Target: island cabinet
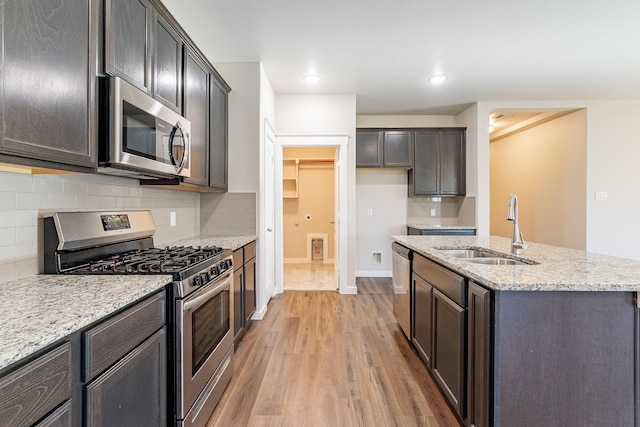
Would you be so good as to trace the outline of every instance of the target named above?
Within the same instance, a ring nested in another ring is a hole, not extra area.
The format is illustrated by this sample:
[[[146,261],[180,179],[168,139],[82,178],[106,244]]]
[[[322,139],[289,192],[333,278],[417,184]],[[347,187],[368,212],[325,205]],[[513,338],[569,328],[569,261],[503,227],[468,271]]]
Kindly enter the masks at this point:
[[[2,130],[0,134],[0,162],[33,167],[88,172],[96,168],[95,129],[94,111],[96,67],[95,54],[96,45],[94,34],[97,24],[98,1],[94,0],[61,0],[54,2],[18,0],[0,1],[0,115]]]
[[[413,267],[414,334],[413,341],[420,355],[431,372],[447,400],[460,418],[464,420],[466,413],[466,341],[467,337],[466,330],[466,280],[461,276],[433,262],[418,254],[414,254]]]
[[[41,352],[35,359],[31,356],[0,374],[0,425],[4,427],[15,426],[159,426],[167,424],[167,355],[166,304],[165,290],[163,290],[64,338]]]
[[[464,196],[466,189],[466,128],[444,128],[442,129],[427,129],[417,130],[415,134],[414,153],[414,167],[408,172],[408,179],[409,197],[428,196]]]
[[[490,391],[492,327],[491,317],[492,297],[491,292],[469,280],[468,287],[467,336],[467,425],[471,427],[487,427],[492,425],[489,418],[491,412],[490,403]]]
[[[413,148],[414,132],[411,130],[387,130],[365,129],[358,129],[356,136],[356,167],[365,168],[375,168],[379,167],[398,168],[409,168],[413,166]]]
[[[255,292],[256,276],[255,268],[256,254],[255,250],[256,246],[254,241],[234,251],[233,255],[234,273],[234,343],[237,347],[247,329],[251,323],[251,319],[256,307],[256,296]]]

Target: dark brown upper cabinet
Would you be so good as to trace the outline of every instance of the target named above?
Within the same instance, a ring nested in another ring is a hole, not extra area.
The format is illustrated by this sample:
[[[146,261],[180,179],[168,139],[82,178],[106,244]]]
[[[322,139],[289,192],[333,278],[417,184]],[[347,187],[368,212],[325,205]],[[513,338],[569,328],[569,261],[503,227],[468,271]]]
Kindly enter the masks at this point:
[[[183,83],[182,79],[183,59],[183,43],[179,35],[167,21],[158,13],[154,13],[154,41],[153,45],[154,57],[154,65],[153,94],[154,98],[160,101],[164,104],[178,113],[182,113],[182,99]]]
[[[87,172],[96,167],[96,151],[93,143],[95,136],[93,113],[95,97],[95,38],[98,8],[97,1],[75,0],[60,0],[56,2],[9,0],[0,3],[0,65],[0,113],[2,129],[0,136],[0,161],[15,164],[56,169],[75,170]]]
[[[356,142],[356,166],[363,168],[375,168],[379,167],[400,168],[410,168],[413,164],[413,146],[414,132],[410,130],[384,130],[362,129],[357,131]]]
[[[104,5],[104,44],[105,73],[118,76],[147,93],[151,95],[152,57],[151,44],[153,27],[152,23],[153,9],[148,0],[105,0]]]
[[[183,40],[175,29],[154,7],[148,0],[105,0],[104,6],[105,26],[104,43],[105,73],[120,77],[139,88],[178,113],[182,114],[182,98]]]
[[[409,188],[409,197],[424,196],[460,196],[465,195],[466,187],[466,140],[464,128],[445,128],[441,129],[430,129],[416,130],[415,134],[414,155],[414,167],[408,173]]]
[[[190,168],[191,176],[184,179],[185,183],[208,187],[209,181],[209,88],[209,74],[207,68],[195,55],[192,51],[188,50],[185,55],[184,72],[184,116],[191,122],[190,143]]]
[[[227,191],[228,187],[228,96],[230,88],[218,74],[213,69],[210,75],[210,144],[209,148],[210,152],[210,176],[209,186],[219,191]]]

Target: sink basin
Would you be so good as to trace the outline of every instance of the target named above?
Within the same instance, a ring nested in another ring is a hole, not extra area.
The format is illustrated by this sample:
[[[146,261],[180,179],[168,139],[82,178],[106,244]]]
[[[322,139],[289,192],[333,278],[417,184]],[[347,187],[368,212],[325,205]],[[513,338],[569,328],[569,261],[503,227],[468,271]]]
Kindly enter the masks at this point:
[[[444,255],[458,258],[462,260],[479,264],[492,265],[535,265],[539,263],[529,260],[523,260],[513,259],[510,255],[479,248],[445,248],[437,249],[438,252]]]
[[[470,258],[493,257],[501,257],[501,256],[491,252],[474,249],[439,249],[438,251],[444,255],[446,255],[458,258]]]
[[[471,262],[479,264],[494,265],[526,265],[526,263],[516,260],[508,258],[497,257],[483,256],[485,257],[467,258],[466,257],[465,261]]]

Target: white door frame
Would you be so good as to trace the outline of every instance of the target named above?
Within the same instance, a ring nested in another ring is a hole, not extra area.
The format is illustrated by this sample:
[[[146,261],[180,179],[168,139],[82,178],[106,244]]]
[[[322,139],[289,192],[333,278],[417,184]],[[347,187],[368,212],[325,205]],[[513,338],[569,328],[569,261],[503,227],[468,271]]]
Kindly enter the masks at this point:
[[[339,171],[339,186],[340,190],[337,195],[336,206],[339,206],[339,217],[335,219],[339,234],[335,240],[337,259],[335,259],[335,267],[338,272],[339,286],[340,293],[354,294],[354,290],[349,287],[347,273],[348,268],[347,247],[347,221],[348,215],[347,192],[347,166],[348,152],[347,152],[349,136],[345,135],[276,135],[275,164],[275,227],[278,231],[275,235],[275,261],[276,293],[282,293],[284,272],[283,261],[283,219],[282,174],[283,147],[297,147],[314,146],[335,147],[339,152],[338,161]]]

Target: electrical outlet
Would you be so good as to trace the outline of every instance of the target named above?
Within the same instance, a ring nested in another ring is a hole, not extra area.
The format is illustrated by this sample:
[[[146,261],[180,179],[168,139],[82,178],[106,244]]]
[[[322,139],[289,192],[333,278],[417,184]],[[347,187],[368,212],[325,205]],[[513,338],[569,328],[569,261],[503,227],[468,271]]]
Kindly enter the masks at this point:
[[[433,218],[436,214],[436,209],[434,208],[433,207],[430,211],[430,214]]]
[[[170,226],[172,227],[176,226],[177,221],[176,220],[176,212],[170,212]]]
[[[373,216],[373,210],[372,208],[368,208],[367,213],[367,214],[369,217]]]

